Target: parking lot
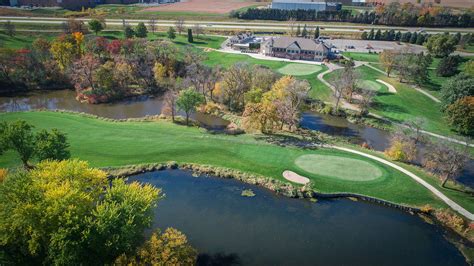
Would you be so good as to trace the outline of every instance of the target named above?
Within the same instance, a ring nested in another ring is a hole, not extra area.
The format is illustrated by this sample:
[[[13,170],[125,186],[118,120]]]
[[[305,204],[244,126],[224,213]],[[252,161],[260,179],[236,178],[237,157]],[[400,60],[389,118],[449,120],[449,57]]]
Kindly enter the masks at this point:
[[[383,41],[364,40],[342,39],[329,39],[324,41],[336,47],[332,49],[338,50],[341,52],[349,51],[347,52],[369,52],[370,49],[372,52],[376,52],[378,53],[384,50],[390,50],[395,49],[399,50],[405,47],[409,47],[412,52],[418,53],[427,50],[422,46],[403,43],[398,44],[397,42]]]

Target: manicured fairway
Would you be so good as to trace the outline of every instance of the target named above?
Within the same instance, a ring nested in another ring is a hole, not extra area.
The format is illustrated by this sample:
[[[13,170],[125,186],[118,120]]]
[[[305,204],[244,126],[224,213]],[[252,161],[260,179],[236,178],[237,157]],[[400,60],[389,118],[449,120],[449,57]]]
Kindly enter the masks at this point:
[[[377,179],[383,176],[383,171],[375,165],[366,161],[340,156],[320,155],[313,155],[305,155],[298,157],[295,161],[296,166],[307,172],[332,178],[350,181],[369,181]]]
[[[211,134],[200,128],[180,126],[167,122],[112,122],[75,114],[51,112],[0,113],[0,121],[9,121],[22,119],[34,125],[36,130],[56,128],[67,134],[71,147],[71,157],[89,161],[92,166],[98,167],[145,163],[175,161],[212,165],[234,169],[253,174],[259,174],[287,182],[281,175],[286,170],[301,172],[300,168],[295,165],[295,159],[308,154],[349,158],[373,164],[385,174],[382,178],[363,182],[352,182],[310,173],[306,174],[316,189],[321,192],[352,192],[371,196],[403,204],[420,206],[427,204],[437,207],[444,206],[434,195],[409,177],[389,167],[361,156],[331,149],[303,149],[289,146],[282,147],[258,140],[255,135],[247,135],[231,136],[219,134]],[[17,155],[10,151],[0,156],[0,167],[13,167],[21,164]],[[470,211],[474,211],[474,204],[468,200],[464,200],[465,194],[453,191],[443,190],[452,197],[458,196],[458,202]]]
[[[289,64],[279,69],[278,68],[278,72],[284,75],[300,76],[309,75],[320,71],[324,68],[318,65],[306,64],[296,64],[292,63],[294,64]]]

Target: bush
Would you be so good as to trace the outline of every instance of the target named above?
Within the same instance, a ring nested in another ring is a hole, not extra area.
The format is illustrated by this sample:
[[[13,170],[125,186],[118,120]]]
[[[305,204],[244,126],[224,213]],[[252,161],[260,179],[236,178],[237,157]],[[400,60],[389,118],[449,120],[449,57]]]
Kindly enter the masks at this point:
[[[448,122],[455,130],[463,135],[474,136],[474,96],[468,96],[458,100],[452,104],[447,107],[446,112]]]

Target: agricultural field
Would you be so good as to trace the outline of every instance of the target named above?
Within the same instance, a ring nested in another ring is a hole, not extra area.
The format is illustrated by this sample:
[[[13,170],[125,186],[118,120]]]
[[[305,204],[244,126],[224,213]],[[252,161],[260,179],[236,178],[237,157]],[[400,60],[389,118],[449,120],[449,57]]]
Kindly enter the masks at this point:
[[[153,7],[146,8],[141,11],[144,12],[178,12],[209,13],[226,14],[234,10],[242,9],[246,7],[257,6],[265,4],[266,3],[244,0],[189,0],[186,1]]]

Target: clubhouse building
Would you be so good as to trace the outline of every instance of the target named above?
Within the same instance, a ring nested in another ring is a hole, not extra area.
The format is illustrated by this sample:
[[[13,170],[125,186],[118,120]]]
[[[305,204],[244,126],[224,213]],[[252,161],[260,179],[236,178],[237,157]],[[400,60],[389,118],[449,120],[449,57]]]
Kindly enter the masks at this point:
[[[329,57],[330,53],[330,48],[327,47],[325,43],[320,40],[307,38],[295,37],[273,37],[266,40],[261,44],[260,53],[265,55],[270,56],[295,60],[323,61]]]

